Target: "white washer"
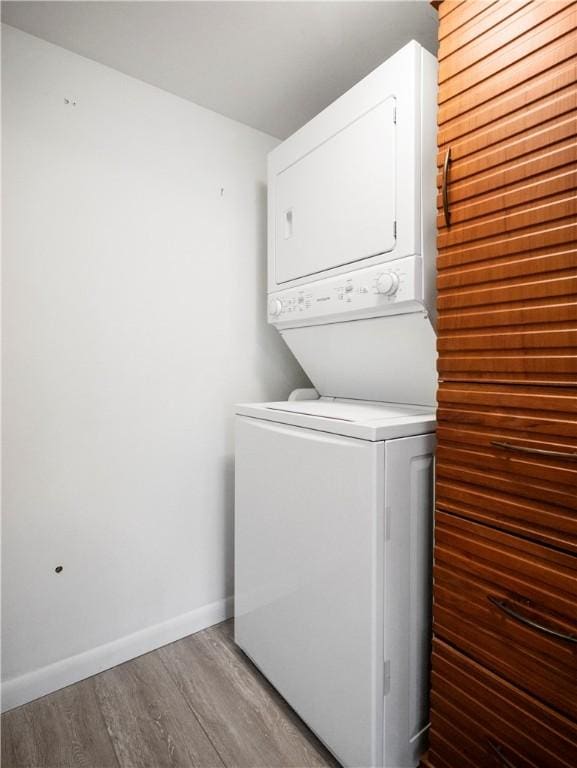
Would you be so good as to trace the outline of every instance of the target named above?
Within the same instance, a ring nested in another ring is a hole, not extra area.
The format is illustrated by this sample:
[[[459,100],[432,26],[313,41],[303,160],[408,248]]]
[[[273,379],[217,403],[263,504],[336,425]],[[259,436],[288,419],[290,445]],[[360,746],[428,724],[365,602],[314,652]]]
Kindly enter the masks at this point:
[[[419,761],[428,720],[427,685],[428,666],[434,428],[434,414],[426,408],[325,398],[315,401],[238,406],[236,427],[235,640],[344,766],[415,766]]]

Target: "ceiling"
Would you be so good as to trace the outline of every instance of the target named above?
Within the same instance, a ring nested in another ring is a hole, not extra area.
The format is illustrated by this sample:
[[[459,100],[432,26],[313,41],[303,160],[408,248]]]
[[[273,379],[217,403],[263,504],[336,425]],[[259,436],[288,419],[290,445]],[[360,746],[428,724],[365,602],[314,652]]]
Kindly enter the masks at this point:
[[[2,20],[22,30],[282,139],[291,134],[412,38],[436,54],[437,14],[427,0],[386,1],[256,2],[77,2],[73,0],[65,2],[2,2]]]

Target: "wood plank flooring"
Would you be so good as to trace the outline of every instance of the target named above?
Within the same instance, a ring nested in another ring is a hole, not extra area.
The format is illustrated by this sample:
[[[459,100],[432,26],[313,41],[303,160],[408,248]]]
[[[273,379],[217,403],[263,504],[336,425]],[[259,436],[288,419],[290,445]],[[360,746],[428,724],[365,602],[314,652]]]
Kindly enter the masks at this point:
[[[225,622],[6,713],[2,717],[2,768],[233,768],[339,768],[335,760],[233,642],[231,622]]]

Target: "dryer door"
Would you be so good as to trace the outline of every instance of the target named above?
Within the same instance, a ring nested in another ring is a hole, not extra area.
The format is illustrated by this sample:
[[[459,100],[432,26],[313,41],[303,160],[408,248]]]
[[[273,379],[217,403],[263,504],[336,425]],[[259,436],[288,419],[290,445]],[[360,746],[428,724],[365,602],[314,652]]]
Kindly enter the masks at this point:
[[[394,119],[395,98],[391,96],[360,116],[283,170],[274,179],[274,219],[275,276],[278,284],[343,265],[352,263],[393,250],[395,243],[395,127]]]
[[[367,441],[243,417],[236,418],[235,599],[235,640],[345,766],[373,766],[382,764],[383,680],[383,589],[384,443]]]

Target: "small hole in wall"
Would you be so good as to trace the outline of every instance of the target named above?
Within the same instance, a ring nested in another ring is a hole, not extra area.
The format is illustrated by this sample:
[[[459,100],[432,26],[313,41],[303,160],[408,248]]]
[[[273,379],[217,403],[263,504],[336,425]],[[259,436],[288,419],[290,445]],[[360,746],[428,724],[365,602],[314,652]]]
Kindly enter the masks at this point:
[[[59,565],[55,568],[55,572],[58,574],[62,572],[63,570],[63,566]]]

